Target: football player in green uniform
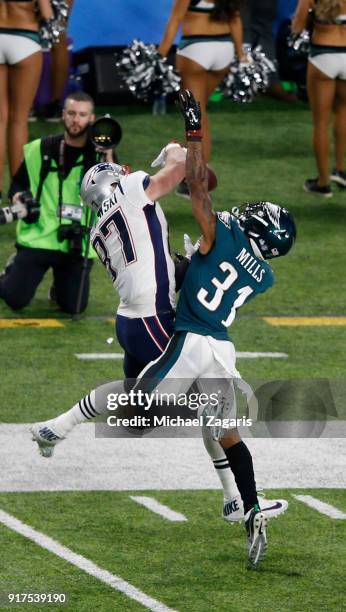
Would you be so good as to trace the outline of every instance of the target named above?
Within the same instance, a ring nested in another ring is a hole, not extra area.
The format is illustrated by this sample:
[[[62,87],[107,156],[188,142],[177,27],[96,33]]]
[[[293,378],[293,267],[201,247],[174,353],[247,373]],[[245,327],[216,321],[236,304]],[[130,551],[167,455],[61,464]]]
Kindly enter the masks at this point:
[[[187,144],[186,179],[190,193],[193,214],[202,232],[199,248],[192,257],[184,280],[176,313],[175,332],[164,354],[142,371],[135,389],[150,391],[153,387],[163,394],[172,390],[172,379],[176,379],[175,392],[180,393],[187,390],[192,381],[197,381],[202,391],[207,380],[214,379],[217,390],[221,384],[223,398],[228,395],[231,408],[228,416],[234,416],[235,406],[232,380],[241,378],[236,366],[235,348],[228,335],[227,329],[233,322],[237,309],[273,285],[273,273],[266,260],[289,253],[296,237],[296,227],[292,216],[284,207],[268,202],[261,202],[245,205],[243,210],[235,213],[214,213],[207,187],[207,170],[202,153],[201,112],[198,104],[189,90],[182,90],[179,95],[179,106],[185,120]],[[258,499],[251,455],[236,429],[228,429],[220,440],[235,478],[244,506],[245,522],[248,538],[248,553],[250,561],[254,567],[264,558],[267,546],[266,529],[267,515],[261,511]]]

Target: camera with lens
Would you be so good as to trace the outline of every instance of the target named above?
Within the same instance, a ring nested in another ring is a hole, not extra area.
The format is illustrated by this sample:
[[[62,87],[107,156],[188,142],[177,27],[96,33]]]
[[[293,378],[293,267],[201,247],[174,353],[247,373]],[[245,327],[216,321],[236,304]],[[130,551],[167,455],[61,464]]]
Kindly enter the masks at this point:
[[[77,221],[75,221],[70,224],[61,224],[58,229],[58,241],[62,242],[67,239],[69,243],[69,254],[75,257],[82,257],[83,237],[86,231],[86,229]]]
[[[27,191],[20,194],[18,198],[13,203],[6,207],[0,208],[0,225],[7,224],[20,220],[22,220],[26,223],[34,223],[38,220],[40,208],[38,203],[34,198],[31,192]]]
[[[23,219],[25,223],[29,224],[36,223],[38,220],[40,212],[40,205],[38,201],[34,198],[33,194],[29,191],[21,192],[19,199],[25,206],[27,210],[27,216]]]
[[[104,151],[114,147],[121,141],[122,135],[122,130],[120,124],[108,114],[96,120],[90,127],[89,135],[94,146]]]

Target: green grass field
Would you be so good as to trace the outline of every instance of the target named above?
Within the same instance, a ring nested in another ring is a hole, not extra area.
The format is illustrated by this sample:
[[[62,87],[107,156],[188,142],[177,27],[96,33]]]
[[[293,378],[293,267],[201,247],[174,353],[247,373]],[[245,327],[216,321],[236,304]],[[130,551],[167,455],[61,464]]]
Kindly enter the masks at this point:
[[[227,611],[246,612],[262,605],[277,612],[341,611],[345,609],[343,577],[345,573],[345,521],[322,515],[291,497],[293,493],[310,494],[346,513],[346,495],[344,489],[297,490],[292,474],[293,489],[271,492],[270,496],[285,497],[291,503],[285,516],[269,523],[269,556],[257,572],[249,572],[246,565],[244,528],[225,525],[220,518],[220,493],[215,491],[145,491],[189,519],[183,524],[170,523],[131,501],[126,491],[23,492],[19,473],[13,473],[14,488],[0,487],[0,509],[49,536],[179,612]],[[225,101],[209,106],[213,135],[213,166],[220,182],[213,198],[215,209],[226,210],[240,202],[266,199],[285,204],[295,215],[298,232],[297,243],[288,257],[272,263],[277,281],[271,290],[240,310],[230,333],[238,351],[287,352],[288,359],[239,359],[238,368],[245,379],[331,379],[339,385],[338,417],[346,419],[344,402],[346,325],[275,327],[262,320],[264,316],[324,316],[345,317],[345,247],[346,191],[334,188],[334,199],[327,201],[303,192],[302,182],[316,173],[311,147],[311,119],[308,107],[302,103],[291,105],[262,99],[249,106],[238,106]],[[80,321],[71,321],[46,300],[51,278],[48,274],[29,307],[15,314],[0,301],[0,319],[21,318],[58,318],[65,324],[62,328],[0,327],[1,400],[0,423],[22,424],[50,418],[71,406],[97,384],[122,376],[122,361],[77,361],[75,353],[119,352],[117,341],[109,346],[105,340],[114,334],[112,322],[118,299],[104,269],[98,263],[94,266],[89,306]],[[143,606],[0,524],[1,575],[0,609],[48,609],[48,605],[5,604],[5,592],[67,592],[69,603],[50,607],[78,612],[93,610],[104,612],[141,610]],[[121,161],[145,170],[161,148],[169,139],[183,140],[182,119],[172,107],[164,117],[153,117],[146,106],[107,108],[122,124],[123,138],[118,150]],[[198,233],[188,202],[172,195],[161,201],[170,223],[172,251],[181,250],[184,231],[197,239]],[[0,270],[14,249],[15,225],[0,227]],[[62,128],[39,123],[30,125],[32,139]],[[28,465],[23,464],[23,471],[36,468],[28,455]],[[325,467],[335,451],[332,439]]]
[[[328,519],[307,508],[290,496],[291,507],[284,517],[271,521],[269,529],[271,545],[266,561],[255,571],[249,570],[245,560],[245,541],[242,525],[229,526],[215,520],[219,510],[219,492],[191,492],[155,492],[155,498],[187,516],[189,522],[178,524],[171,523],[132,502],[128,493],[35,493],[26,495],[0,494],[1,507],[37,529],[47,534],[113,573],[124,577],[132,584],[174,609],[188,612],[233,609],[237,612],[250,611],[262,605],[276,611],[344,610],[344,577],[346,568],[344,550],[345,523]],[[70,610],[137,611],[143,608],[66,563],[13,533],[5,532],[3,536],[6,549],[11,551],[2,582],[2,590],[11,589],[54,592],[58,589],[68,595]],[[346,510],[346,495],[333,489],[329,494],[313,491],[320,499],[333,500]],[[286,491],[275,491],[275,495],[288,496]],[[80,516],[76,530],[76,515]]]

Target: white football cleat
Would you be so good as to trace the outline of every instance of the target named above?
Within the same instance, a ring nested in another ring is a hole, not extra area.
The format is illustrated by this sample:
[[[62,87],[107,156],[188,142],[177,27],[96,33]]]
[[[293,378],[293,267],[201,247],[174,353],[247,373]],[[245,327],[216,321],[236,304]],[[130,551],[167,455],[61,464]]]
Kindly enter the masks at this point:
[[[274,518],[278,516],[286,511],[288,507],[288,501],[281,499],[270,500],[259,496],[259,504],[261,511],[265,516],[268,519]]]
[[[258,505],[255,505],[252,509],[248,511],[245,517],[245,526],[247,533],[248,543],[247,541],[248,553],[248,557],[252,567],[255,568],[265,557],[267,549],[267,540],[266,531],[267,519],[264,514],[260,509]]]
[[[65,438],[57,435],[52,428],[53,419],[45,422],[37,423],[33,424],[30,429],[32,436],[33,441],[37,442],[39,449],[40,454],[44,457],[49,458],[53,455],[55,446]]]
[[[243,503],[240,494],[232,499],[224,501],[222,516],[227,522],[240,522],[244,520],[244,512]],[[288,507],[288,502],[282,499],[274,500],[265,499],[264,497],[259,496],[259,505],[262,512],[267,519],[275,518],[286,511]]]
[[[228,522],[232,523],[235,522],[240,522],[244,520],[244,509],[243,502],[240,495],[238,495],[228,500],[224,500],[223,510],[222,514],[222,518]]]

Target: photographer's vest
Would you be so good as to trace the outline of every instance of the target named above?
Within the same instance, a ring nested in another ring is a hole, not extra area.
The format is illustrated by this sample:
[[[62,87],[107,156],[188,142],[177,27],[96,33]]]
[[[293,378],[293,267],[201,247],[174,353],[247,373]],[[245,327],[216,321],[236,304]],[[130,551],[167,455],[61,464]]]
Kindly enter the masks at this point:
[[[65,253],[69,252],[69,240],[58,241],[58,229],[61,224],[71,224],[71,220],[59,218],[59,182],[62,188],[61,201],[66,204],[80,205],[80,185],[84,170],[83,152],[78,158],[75,165],[63,181],[59,181],[59,176],[57,162],[44,152],[45,161],[43,161],[44,142],[50,143],[48,139],[38,139],[24,145],[24,157],[30,182],[30,190],[35,197],[39,196],[40,212],[37,223],[28,224],[21,220],[17,224],[17,243],[25,247],[61,251]],[[90,209],[84,208],[81,221],[82,225],[89,225],[90,219]],[[88,257],[93,258],[98,257],[91,247]],[[87,239],[83,237],[83,256],[85,252]]]

